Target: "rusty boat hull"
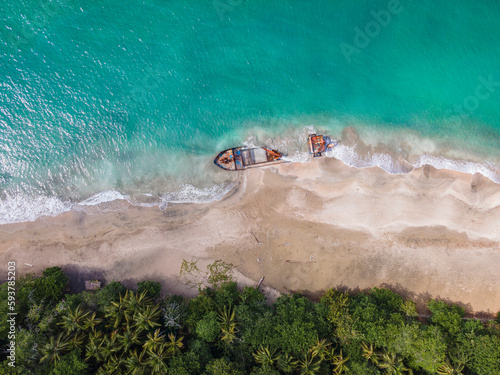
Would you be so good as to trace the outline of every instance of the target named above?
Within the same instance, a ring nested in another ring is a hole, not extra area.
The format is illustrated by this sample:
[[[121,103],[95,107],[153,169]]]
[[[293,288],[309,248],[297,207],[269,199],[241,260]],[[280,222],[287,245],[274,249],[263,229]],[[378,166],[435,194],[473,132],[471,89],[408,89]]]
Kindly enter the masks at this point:
[[[234,171],[244,170],[252,168],[268,166],[283,163],[282,157],[282,153],[262,147],[250,148],[242,146],[240,147],[230,148],[219,153],[214,160],[214,164],[225,170]]]
[[[338,145],[339,141],[335,140],[330,137],[316,134],[310,134],[308,138],[309,153],[314,157],[318,157],[323,156],[326,152],[331,151],[332,148]]]

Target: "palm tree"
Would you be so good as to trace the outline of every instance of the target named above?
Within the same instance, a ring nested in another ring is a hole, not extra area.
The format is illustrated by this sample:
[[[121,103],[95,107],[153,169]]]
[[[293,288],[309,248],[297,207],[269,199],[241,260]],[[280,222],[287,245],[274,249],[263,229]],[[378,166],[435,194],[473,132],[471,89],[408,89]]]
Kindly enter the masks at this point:
[[[43,347],[42,352],[43,355],[41,359],[41,362],[49,361],[50,365],[54,362],[58,362],[62,354],[67,351],[68,347],[68,343],[63,339],[63,333],[60,333],[56,336],[51,336],[48,343]]]
[[[126,363],[123,353],[120,357],[116,357],[113,353],[106,364],[106,368],[107,374],[111,373],[112,374],[116,373],[117,374],[122,374],[123,372],[123,368]]]
[[[318,356],[323,361],[328,354],[328,350],[332,343],[328,343],[326,339],[319,340],[319,337],[316,342],[309,350],[314,357]]]
[[[177,340],[174,334],[168,334],[169,341],[167,341],[164,345],[171,355],[175,356],[181,354],[181,349],[183,345],[182,341],[184,337],[180,336]]]
[[[99,375],[119,375],[122,373],[121,371],[115,362],[110,358],[107,362],[100,366],[96,374]]]
[[[221,330],[221,340],[224,344],[228,345],[232,343],[236,338],[236,334],[238,331],[236,327],[237,323],[235,319],[235,311],[230,307],[223,306],[225,308],[221,311],[219,311],[217,319],[219,323]]]
[[[158,322],[160,315],[160,310],[158,305],[154,306],[148,306],[142,311],[137,311],[134,317],[134,325],[138,330],[142,331],[146,331],[152,328],[162,326]]]
[[[96,313],[94,312],[90,315],[86,316],[83,323],[83,329],[86,330],[90,330],[93,332],[95,332],[95,327],[100,324],[103,320],[104,319],[96,318]]]
[[[152,300],[146,296],[146,292],[136,293],[131,292],[126,294],[126,298],[124,298],[125,312],[125,319],[128,321],[134,317],[137,312],[141,312],[145,309],[152,306]]]
[[[58,324],[63,326],[66,332],[70,333],[74,331],[77,331],[85,329],[84,321],[85,323],[85,318],[89,315],[90,311],[84,311],[83,307],[80,305],[73,310],[70,307],[62,317],[62,322],[58,323]]]
[[[229,331],[231,329],[235,329],[237,324],[236,320],[235,319],[235,311],[231,306],[229,307],[224,306],[223,310],[218,312],[218,321],[221,328],[221,329]]]
[[[164,343],[165,336],[160,332],[160,329],[156,329],[154,333],[153,334],[149,333],[147,335],[147,339],[143,346],[144,350],[155,351],[159,346],[160,345]]]
[[[437,372],[440,375],[460,375],[464,374],[462,372],[464,368],[464,365],[460,363],[455,366],[453,366],[448,358],[446,358],[444,363],[440,366],[438,367]]]
[[[304,354],[303,358],[299,360],[298,365],[298,366],[300,370],[300,375],[312,375],[317,374],[320,368],[321,363],[321,359],[314,356],[309,352],[308,352]]]
[[[126,374],[129,375],[137,375],[142,374],[146,363],[143,359],[144,353],[144,351],[141,351],[141,353],[137,355],[137,350],[135,349],[130,352],[129,356],[125,362],[126,370]]]
[[[116,342],[121,351],[127,352],[131,349],[134,344],[139,344],[140,340],[140,332],[133,330],[131,326],[127,323],[125,327],[123,327],[121,331],[117,333],[116,338]]]
[[[289,373],[293,372],[296,368],[298,364],[298,361],[294,359],[291,355],[287,354],[285,354],[280,356],[277,362],[278,362],[278,367],[282,372]]]
[[[387,375],[401,375],[405,372],[409,372],[410,370],[404,367],[403,359],[399,357],[394,353],[390,353],[386,351],[386,352],[378,356],[381,361],[376,365],[380,368],[385,370]]]
[[[155,351],[148,352],[148,359],[146,363],[151,369],[151,374],[166,374],[168,370],[168,367],[165,360],[171,356],[171,352],[167,348],[165,344],[161,344]]]
[[[272,368],[277,361],[278,361],[280,357],[279,355],[275,356],[276,350],[277,349],[270,350],[268,345],[265,348],[261,345],[260,349],[255,353],[253,353],[256,362],[265,368]]]
[[[141,293],[136,293],[130,292],[126,301],[127,308],[131,310],[136,310],[145,306],[153,304],[152,303],[152,299],[147,296],[146,291],[145,291]]]
[[[101,337],[102,336],[102,332],[100,331],[96,331],[98,332],[92,332],[89,336],[89,340],[86,346],[86,360],[88,360],[93,357],[97,359],[101,351],[100,350],[104,342]]]
[[[222,329],[220,338],[223,343],[224,344],[228,346],[229,345],[234,342],[234,341],[236,338],[236,332],[237,332],[234,327],[231,327],[228,332],[226,329]]]
[[[363,342],[361,343],[363,352],[362,356],[366,359],[373,362],[375,365],[378,364],[378,355],[374,349],[372,344],[369,345],[369,346]]]
[[[67,342],[68,346],[68,351],[72,351],[72,350],[80,348],[84,345],[86,336],[84,333],[75,333],[74,335],[70,336],[66,339],[64,340]]]
[[[106,360],[111,357],[114,353],[120,350],[120,345],[118,345],[117,340],[117,336],[116,331],[112,331],[110,335],[107,335],[103,337],[102,342],[100,346],[100,350],[98,354],[98,358],[102,361]]]
[[[124,296],[120,295],[119,301],[115,301],[111,302],[111,304],[107,306],[105,312],[105,316],[112,324],[112,328],[118,328],[123,320],[125,319],[125,313],[127,309],[125,302],[128,297],[129,291],[128,293],[128,289]]]
[[[346,364],[349,359],[349,355],[348,357],[344,357],[342,351],[342,350],[339,351],[341,352],[337,355],[330,356],[330,361],[334,367],[333,372],[334,375],[340,375],[343,373],[347,372],[347,368]],[[332,353],[333,355],[333,350]]]

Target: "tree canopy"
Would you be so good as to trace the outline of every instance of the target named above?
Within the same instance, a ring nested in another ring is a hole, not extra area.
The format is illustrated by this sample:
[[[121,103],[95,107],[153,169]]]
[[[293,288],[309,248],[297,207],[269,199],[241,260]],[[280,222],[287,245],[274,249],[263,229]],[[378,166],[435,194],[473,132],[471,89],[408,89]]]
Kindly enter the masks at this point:
[[[134,291],[114,280],[101,289],[73,294],[67,289],[68,279],[59,267],[47,268],[39,278],[29,274],[17,281],[17,296],[16,367],[12,368],[5,356],[0,363],[0,374],[81,375],[99,374],[254,375],[303,374],[461,374],[485,375],[500,374],[500,319],[485,321],[466,318],[464,309],[438,300],[428,301],[430,316],[426,319],[418,319],[415,303],[387,289],[378,288],[355,294],[330,289],[316,302],[299,294],[283,295],[272,304],[267,304],[265,296],[256,288],[246,287],[240,290],[230,276],[232,266],[219,261],[208,267],[195,284],[200,293],[192,299],[162,293],[160,283],[142,280]],[[4,354],[8,344],[9,324],[0,323],[0,342]],[[7,283],[0,286],[0,310],[7,316]],[[189,276],[188,268],[199,273],[195,263],[185,263],[183,278]]]

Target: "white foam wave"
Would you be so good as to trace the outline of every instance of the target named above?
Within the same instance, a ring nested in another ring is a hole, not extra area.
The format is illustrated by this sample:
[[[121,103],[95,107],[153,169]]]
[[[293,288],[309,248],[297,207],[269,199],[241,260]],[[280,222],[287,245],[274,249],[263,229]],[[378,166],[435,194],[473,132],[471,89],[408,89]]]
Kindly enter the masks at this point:
[[[485,162],[482,163],[462,160],[455,160],[441,156],[435,156],[427,154],[420,155],[415,162],[411,163],[405,160],[398,160],[392,155],[385,153],[374,153],[363,155],[357,153],[355,147],[340,144],[324,155],[341,160],[345,164],[349,166],[360,168],[378,167],[391,174],[402,174],[410,172],[413,168],[419,168],[426,165],[430,165],[438,169],[446,169],[471,174],[480,173],[496,183],[500,183],[500,166],[493,163]]]
[[[33,221],[44,216],[55,216],[71,210],[82,210],[90,214],[101,213],[124,209],[120,201],[129,203],[135,206],[148,207],[152,207],[156,206],[163,210],[170,203],[210,203],[222,199],[235,185],[231,184],[216,185],[209,188],[197,188],[189,184],[187,184],[174,191],[165,194],[156,200],[151,194],[143,194],[143,199],[137,196],[133,197],[124,195],[117,191],[111,190],[101,192],[79,203],[75,203],[68,201],[64,201],[56,197],[38,197],[34,198],[22,195],[12,197],[8,196],[6,199],[0,200],[0,225]],[[117,204],[110,204],[112,202],[116,202]]]
[[[309,153],[307,152],[302,152],[298,151],[290,155],[284,156],[283,155],[282,159],[288,162],[301,163],[306,163],[310,161],[311,157]]]
[[[409,163],[398,161],[391,155],[383,153],[372,153],[364,155],[360,155],[356,150],[354,146],[347,146],[343,144],[338,144],[329,152],[325,153],[326,156],[338,159],[345,163],[346,165],[359,168],[378,167],[391,174],[398,174],[407,173],[412,169]]]
[[[190,184],[185,184],[175,191],[164,194],[161,198],[162,202],[159,208],[163,209],[170,203],[210,203],[222,199],[236,184],[227,184],[217,185],[207,188],[197,188]]]
[[[481,163],[461,160],[452,160],[441,156],[425,155],[421,155],[418,159],[416,163],[413,164],[415,168],[421,167],[427,164],[439,169],[447,169],[461,172],[471,174],[479,173],[497,183],[500,183],[500,166],[489,162],[485,162]]]
[[[83,206],[97,205],[103,203],[111,202],[115,200],[128,200],[128,196],[123,196],[120,192],[113,190],[108,190],[99,193],[83,201],[78,203],[78,205]]]
[[[477,162],[468,160],[470,156],[472,160],[474,155],[460,154],[452,148],[446,147],[440,148],[437,141],[426,138],[420,138],[413,134],[405,134],[403,145],[399,134],[396,138],[386,137],[374,137],[377,133],[362,138],[362,148],[357,143],[348,145],[341,143],[324,155],[328,157],[333,157],[352,167],[361,168],[378,167],[391,174],[404,174],[427,164],[439,169],[447,169],[470,174],[479,173],[495,182],[500,183],[500,164],[486,161]],[[284,153],[283,161],[305,163],[311,160],[309,153],[304,150],[308,134],[318,133],[313,124],[303,127],[299,132],[285,138],[276,137],[267,139],[265,135],[258,140],[253,136],[248,136],[245,146],[250,147],[257,147],[256,144],[264,143]],[[376,150],[380,145],[382,149],[393,149],[395,152],[387,152]],[[375,140],[374,142],[366,143],[366,141]],[[439,155],[440,151],[446,154]]]
[[[260,147],[262,146],[258,146],[254,143],[255,141],[255,137],[252,136],[247,139],[247,140],[243,142],[243,146],[246,148],[253,148]]]
[[[0,201],[0,224],[4,224],[24,222],[33,221],[42,216],[55,216],[71,210],[73,206],[73,203],[63,201],[55,197],[44,197],[42,196],[34,198],[23,195],[19,195],[13,197],[9,196]]]
[[[157,206],[162,210],[170,203],[209,203],[222,199],[235,185],[226,183],[206,188],[198,188],[190,184],[186,184],[171,192],[158,196],[149,194],[131,195],[126,195],[114,190],[107,190],[94,195],[78,203],[68,202],[55,197],[30,197],[26,195],[7,196],[0,201],[0,224],[4,224],[31,221],[43,216],[55,216],[73,209],[99,213],[123,208],[119,201],[126,202],[135,206],[150,207]],[[434,155],[439,152],[434,143],[426,140],[420,142],[410,142],[412,146],[400,155],[398,151],[387,153],[377,151],[387,149],[394,150],[398,147],[385,147],[377,148],[377,144],[367,148],[341,143],[325,154],[328,157],[333,157],[340,160],[347,165],[358,168],[378,167],[391,174],[403,174],[427,164],[439,169],[447,169],[471,174],[480,173],[495,182],[500,184],[500,164],[486,161],[478,162],[467,160],[460,160],[460,155],[455,155],[444,149],[445,155]],[[311,160],[309,153],[305,151],[307,135],[315,132],[314,126],[310,126],[301,130],[300,134],[283,138],[266,139],[262,141],[249,137],[245,143],[246,147],[257,147],[256,145],[265,144],[289,154],[282,159],[291,162],[305,163]],[[117,204],[109,204],[117,200]],[[465,154],[464,159],[469,159]]]

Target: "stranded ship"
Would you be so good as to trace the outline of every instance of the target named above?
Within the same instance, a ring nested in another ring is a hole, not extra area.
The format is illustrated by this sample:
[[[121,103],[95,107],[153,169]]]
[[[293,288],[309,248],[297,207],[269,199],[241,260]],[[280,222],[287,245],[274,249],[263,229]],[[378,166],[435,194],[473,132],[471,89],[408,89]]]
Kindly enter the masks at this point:
[[[319,135],[315,134],[310,134],[308,138],[309,153],[314,157],[318,157],[322,156],[329,151],[334,147],[338,145],[339,141],[335,140],[328,136]]]
[[[268,149],[264,147],[260,147],[250,148],[242,146],[227,149],[219,153],[214,160],[214,164],[221,168],[226,170],[235,171],[277,164],[285,162],[282,158],[282,153],[276,150]],[[339,142],[328,136],[314,134],[310,134],[308,138],[309,153],[314,157],[322,156],[338,144]]]
[[[251,168],[266,166],[276,164],[283,163],[282,154],[276,150],[271,150],[263,147],[247,148],[242,146],[228,149],[223,151],[218,154],[214,161],[214,164],[223,169],[232,171],[243,170]]]

